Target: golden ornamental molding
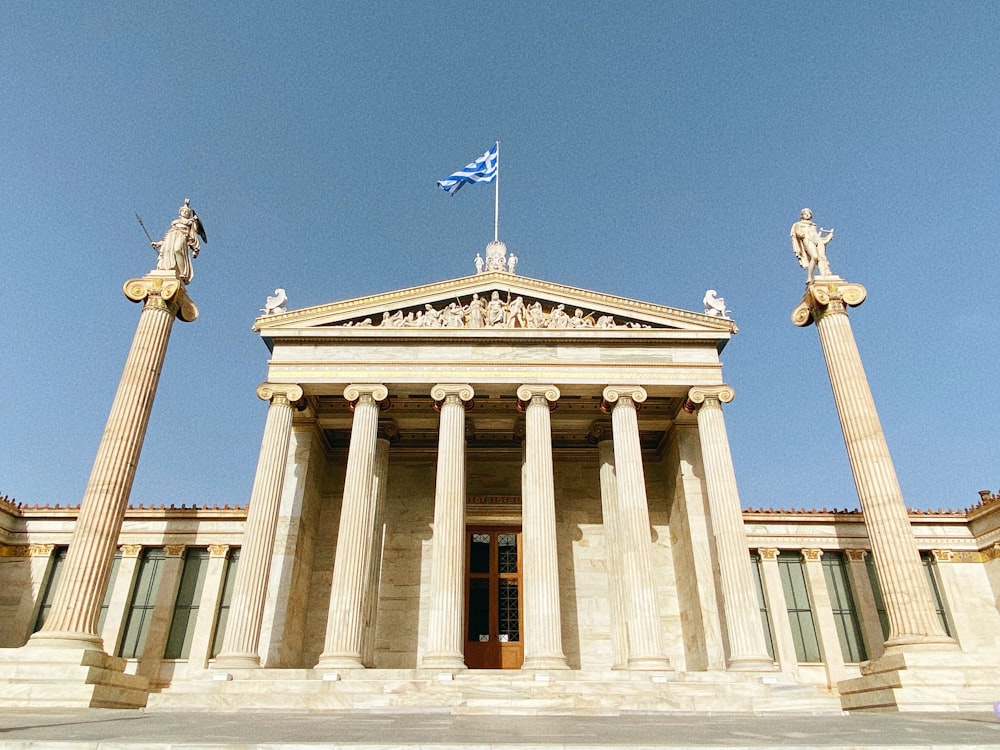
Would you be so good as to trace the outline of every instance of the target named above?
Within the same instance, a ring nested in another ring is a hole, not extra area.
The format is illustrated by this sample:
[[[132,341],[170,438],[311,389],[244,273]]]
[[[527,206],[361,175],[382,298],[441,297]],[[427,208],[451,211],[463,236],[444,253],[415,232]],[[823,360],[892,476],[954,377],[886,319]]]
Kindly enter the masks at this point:
[[[142,550],[142,545],[138,544],[126,544],[121,546],[120,548],[123,558],[138,558]]]
[[[22,558],[37,555],[31,551],[31,547],[54,547],[54,545],[16,545],[0,544],[0,558]],[[50,548],[49,553],[52,553]]]
[[[800,551],[803,561],[810,562],[817,562],[821,561],[823,552],[822,549],[812,548],[804,548]]]
[[[166,557],[183,557],[187,545],[179,544],[175,544],[173,545],[164,545],[164,549]]]
[[[208,546],[209,554],[211,558],[223,558],[227,556],[231,545],[225,544],[213,544]]]
[[[758,553],[761,559],[771,561],[777,560],[779,553],[779,549],[775,548],[759,548]]]
[[[848,560],[852,562],[864,562],[869,551],[865,549],[845,549],[844,552]]]

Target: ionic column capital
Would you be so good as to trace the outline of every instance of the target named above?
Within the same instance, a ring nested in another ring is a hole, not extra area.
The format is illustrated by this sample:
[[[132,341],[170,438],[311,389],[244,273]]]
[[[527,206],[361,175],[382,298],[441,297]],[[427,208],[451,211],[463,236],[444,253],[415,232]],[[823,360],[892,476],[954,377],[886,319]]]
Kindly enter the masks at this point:
[[[780,551],[776,548],[759,548],[758,553],[761,559],[762,560],[773,561],[777,560]]]
[[[142,545],[136,544],[126,544],[121,546],[120,548],[123,558],[137,558],[140,556],[142,549]]]
[[[257,396],[262,400],[274,403],[290,405],[300,400],[303,396],[302,388],[296,384],[285,384],[264,382],[259,385],[256,390]]]
[[[526,384],[521,386],[517,389],[518,407],[522,411],[537,397],[544,398],[550,410],[554,410],[557,402],[561,395],[557,386],[553,385]]]
[[[379,419],[378,426],[377,438],[388,441],[390,443],[394,443],[398,441],[400,437],[400,432],[397,423],[392,419]]]
[[[177,317],[184,322],[192,322],[198,318],[198,311],[196,305],[187,294],[184,283],[171,272],[152,272],[147,276],[126,281],[123,287],[123,292],[128,299],[134,302],[143,302],[146,307],[162,309]]]
[[[593,422],[589,431],[586,437],[588,442],[595,445],[613,439],[613,434],[612,425],[610,421],[606,419],[601,419]]]
[[[386,386],[382,384],[349,384],[345,389],[343,394],[348,403],[352,412],[361,399],[369,398],[377,405],[380,411],[386,411],[391,407],[391,403],[388,397],[388,390]]]
[[[832,313],[846,313],[846,308],[859,306],[866,299],[867,293],[865,287],[859,284],[846,282],[840,279],[833,279],[826,281],[814,280],[808,284],[802,300],[792,313],[791,320],[796,326],[805,327],[809,325],[822,315]]]
[[[432,387],[430,394],[435,403],[435,408],[439,409],[449,396],[457,397],[463,404],[466,410],[473,408],[474,388],[468,384],[457,384],[441,383]]]
[[[211,558],[225,558],[228,554],[230,547],[228,544],[212,544],[208,546],[209,554]]]
[[[868,551],[864,549],[845,549],[844,552],[847,558],[851,562],[865,562]]]
[[[729,403],[735,398],[735,392],[733,388],[727,385],[720,385],[716,386],[696,386],[689,389],[688,398],[683,408],[686,413],[694,413],[700,405],[705,405],[711,408],[721,408],[721,403]]]
[[[620,385],[611,385],[604,388],[602,396],[603,400],[601,406],[601,410],[608,414],[612,409],[614,404],[629,401],[634,404],[637,410],[640,404],[646,400],[648,396],[647,391],[640,386]]]

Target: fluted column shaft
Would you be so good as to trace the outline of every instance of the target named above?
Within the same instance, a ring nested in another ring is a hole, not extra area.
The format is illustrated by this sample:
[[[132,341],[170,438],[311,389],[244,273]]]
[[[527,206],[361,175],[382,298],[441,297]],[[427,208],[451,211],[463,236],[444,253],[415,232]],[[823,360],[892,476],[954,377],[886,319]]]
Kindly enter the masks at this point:
[[[371,566],[373,528],[375,515],[374,471],[380,405],[389,395],[384,385],[352,385],[345,389],[345,398],[353,404],[354,413],[335,558],[324,650],[315,668],[362,668],[364,597]]]
[[[721,405],[732,400],[734,392],[728,386],[691,388],[688,401],[694,405],[701,404],[697,411],[697,420],[705,474],[711,520],[719,568],[719,581],[729,647],[728,668],[734,670],[773,669],[773,660],[767,653],[756,594],[756,588],[749,560],[749,551],[731,453]]]
[[[374,667],[374,651],[378,606],[378,599],[382,568],[382,560],[384,541],[384,509],[388,477],[390,441],[399,435],[394,423],[388,421],[384,424],[380,424],[376,446],[373,473],[373,490],[374,519],[371,537],[371,563],[364,596],[364,608],[365,616],[362,653],[362,660],[366,667]]]
[[[470,385],[440,384],[431,389],[431,395],[439,405],[440,417],[435,499],[431,592],[426,651],[421,662],[422,667],[457,669],[465,668],[462,626],[464,610],[465,507],[466,487],[465,444],[465,402],[471,401],[475,392]]]
[[[216,667],[222,669],[256,668],[260,666],[258,648],[282,489],[292,428],[293,403],[302,398],[303,391],[298,385],[264,383],[256,389],[259,397],[270,402],[249,506],[241,551],[222,650],[215,662]]]
[[[647,398],[643,388],[614,386],[604,389],[604,400],[611,408],[618,501],[618,517],[622,549],[628,629],[628,668],[635,670],[670,669],[669,661],[663,652],[650,549],[650,527],[636,406]]]
[[[197,309],[186,293],[183,285],[172,273],[156,274],[126,282],[124,291],[129,300],[143,302],[143,307],[82,501],[50,612],[42,629],[31,637],[31,642],[41,645],[52,644],[102,650],[102,641],[97,632],[97,625],[124,515],[134,479],[173,322],[176,316],[187,322],[197,318]]]
[[[610,424],[606,427],[595,428],[592,433],[600,432],[594,435],[598,448],[598,452],[603,524],[607,559],[610,608],[610,632],[612,648],[613,667],[621,669],[627,665],[628,655],[628,645],[626,609],[623,583],[624,575],[622,558],[623,552],[618,517],[618,499],[614,452],[614,443],[611,437]]]
[[[930,588],[922,567],[905,504],[847,313],[846,305],[857,306],[865,300],[866,292],[861,285],[833,281],[809,283],[804,301],[793,314],[793,322],[801,326],[815,321],[823,351],[846,446],[875,561],[875,568],[884,599],[891,633],[885,644],[886,651],[922,644],[956,648],[955,641],[945,634],[936,613]]]
[[[553,385],[525,385],[518,389],[517,395],[525,410],[525,452],[522,494],[523,591],[523,640],[524,654],[523,669],[568,669],[562,647],[560,599],[550,412],[550,404],[559,398],[559,390]]]

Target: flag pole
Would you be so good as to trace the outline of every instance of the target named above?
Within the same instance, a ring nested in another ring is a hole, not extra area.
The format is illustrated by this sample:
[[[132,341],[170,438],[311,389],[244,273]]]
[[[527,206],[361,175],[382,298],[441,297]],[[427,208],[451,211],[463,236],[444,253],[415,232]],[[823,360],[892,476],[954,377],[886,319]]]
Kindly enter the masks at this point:
[[[496,142],[497,156],[497,166],[495,184],[495,207],[494,230],[494,242],[498,241],[498,228],[499,206],[499,147],[500,143],[498,139]]]

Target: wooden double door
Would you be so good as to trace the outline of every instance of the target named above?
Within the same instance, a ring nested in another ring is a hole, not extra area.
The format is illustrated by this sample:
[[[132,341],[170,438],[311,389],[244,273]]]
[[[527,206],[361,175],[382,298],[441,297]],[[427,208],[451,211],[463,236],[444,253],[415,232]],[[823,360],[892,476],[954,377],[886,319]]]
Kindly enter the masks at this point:
[[[515,526],[469,526],[466,535],[466,562],[465,661],[468,668],[489,669],[519,669],[523,661],[523,649],[521,633],[521,529]]]

